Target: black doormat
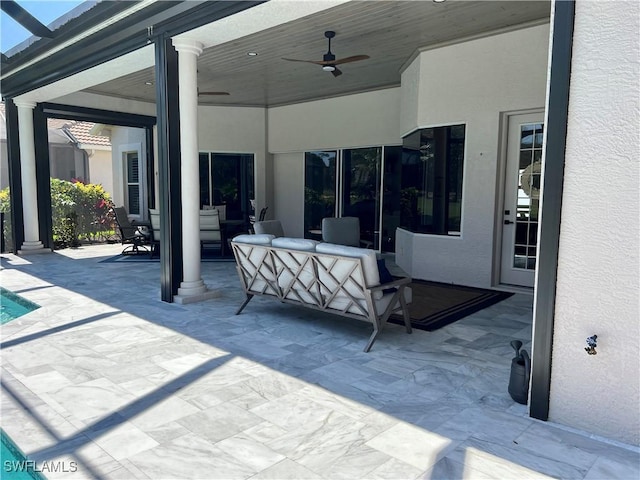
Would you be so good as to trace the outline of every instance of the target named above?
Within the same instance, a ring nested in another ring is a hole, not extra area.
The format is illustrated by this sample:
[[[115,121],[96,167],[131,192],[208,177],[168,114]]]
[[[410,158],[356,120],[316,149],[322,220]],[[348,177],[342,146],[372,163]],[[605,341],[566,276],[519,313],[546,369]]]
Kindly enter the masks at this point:
[[[413,280],[410,286],[412,290],[412,303],[408,305],[412,327],[423,330],[432,331],[439,329],[476,312],[495,304],[510,297],[513,293],[419,280]],[[402,325],[404,324],[402,317],[397,315],[393,315],[389,318],[389,322]]]

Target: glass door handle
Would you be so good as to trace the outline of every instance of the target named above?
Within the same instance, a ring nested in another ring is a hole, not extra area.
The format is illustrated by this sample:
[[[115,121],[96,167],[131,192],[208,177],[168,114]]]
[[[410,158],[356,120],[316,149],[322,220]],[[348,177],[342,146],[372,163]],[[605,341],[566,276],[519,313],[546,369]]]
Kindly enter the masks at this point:
[[[506,225],[513,224],[514,222],[510,220],[504,220],[504,225]]]

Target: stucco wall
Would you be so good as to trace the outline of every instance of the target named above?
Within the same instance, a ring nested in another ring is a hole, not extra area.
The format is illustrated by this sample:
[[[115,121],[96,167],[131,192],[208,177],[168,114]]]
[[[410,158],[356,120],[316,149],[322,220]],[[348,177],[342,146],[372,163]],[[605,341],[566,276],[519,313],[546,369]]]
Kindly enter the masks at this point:
[[[415,235],[401,240],[406,245],[396,256],[399,265],[417,278],[485,287],[491,287],[495,228],[494,219],[496,210],[500,113],[544,107],[548,49],[549,26],[547,24],[422,52],[402,74],[402,115],[400,120],[403,136],[417,128],[460,123],[466,124],[466,149],[464,170],[462,232],[460,238],[435,235]],[[407,242],[413,242],[411,249],[406,247]]]
[[[276,184],[273,207],[274,213],[272,217],[280,220],[286,236],[304,237],[304,170],[304,154],[299,152],[274,155],[273,167],[274,177]]]
[[[638,133],[640,98],[639,9],[638,2],[576,2],[568,128],[560,237],[549,419],[634,445],[640,444],[640,318],[638,296],[640,290],[639,231],[640,150]],[[584,350],[586,337],[598,334],[598,354],[590,357]]]
[[[113,193],[114,187],[113,183],[112,162],[112,154],[111,149],[107,150],[87,150],[89,157],[89,165],[90,183],[99,184],[113,197]]]
[[[314,149],[356,147],[399,143],[399,88],[393,88],[371,92],[350,95],[268,109],[268,119],[269,123],[268,142],[269,151],[273,153],[292,152],[302,152]]]

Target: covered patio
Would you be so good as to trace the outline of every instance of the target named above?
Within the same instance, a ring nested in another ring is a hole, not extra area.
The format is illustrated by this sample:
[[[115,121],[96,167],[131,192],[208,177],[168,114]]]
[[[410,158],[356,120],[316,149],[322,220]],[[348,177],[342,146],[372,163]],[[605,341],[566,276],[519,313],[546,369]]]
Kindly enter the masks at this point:
[[[108,478],[414,478],[546,476],[574,478],[638,477],[638,261],[638,188],[638,4],[634,2],[512,1],[270,1],[101,2],[74,21],[11,56],[2,55],[1,91],[5,103],[13,230],[20,255],[3,257],[2,285],[41,304],[42,308],[3,327],[3,427],[34,459],[76,462],[79,472],[47,472],[51,475]],[[523,292],[436,332],[407,334],[391,324],[368,355],[360,352],[367,327],[257,299],[239,316],[232,315],[242,297],[232,263],[201,263],[197,214],[204,195],[214,204],[215,184],[201,191],[203,157],[212,178],[217,155],[252,156],[244,170],[254,190],[242,198],[282,222],[287,235],[303,238],[316,229],[307,209],[318,177],[321,216],[346,216],[352,206],[375,212],[372,240],[380,252],[393,251],[398,265],[415,279]],[[51,117],[138,128],[138,136],[117,138],[113,168],[123,201],[129,192],[128,163],[135,164],[141,211],[160,210],[160,263],[129,265],[103,262],[123,247],[105,246],[53,252],[46,123]],[[506,391],[513,338],[523,340],[533,355],[529,407],[513,404]],[[368,171],[376,189],[356,192],[348,176],[371,155],[377,162]],[[351,59],[340,76],[317,61],[332,52]],[[585,338],[598,334],[598,356],[585,353]],[[329,51],[322,32],[338,32]],[[397,179],[401,189],[387,189],[386,179]]]
[[[160,263],[125,264],[102,261],[119,253],[119,245],[97,245],[26,257],[1,255],[3,286],[39,304],[42,308],[2,326],[2,426],[31,459],[66,471],[43,471],[47,478],[157,479],[310,478],[574,478],[579,479],[638,478],[637,451],[556,424],[529,419],[525,406],[514,403],[507,392],[513,338],[528,342],[531,333],[532,297],[520,294],[437,331],[405,334],[402,327],[389,324],[368,355],[361,350],[370,329],[365,324],[257,298],[238,317],[233,313],[244,297],[232,263],[203,263],[202,276],[222,294],[214,301],[185,305],[161,302],[158,282]]]

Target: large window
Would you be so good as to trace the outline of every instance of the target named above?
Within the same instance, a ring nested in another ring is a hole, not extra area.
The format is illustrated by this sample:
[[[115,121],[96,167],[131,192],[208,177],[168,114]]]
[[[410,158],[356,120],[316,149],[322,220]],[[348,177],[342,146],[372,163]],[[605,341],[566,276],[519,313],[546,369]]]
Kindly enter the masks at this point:
[[[205,205],[224,205],[226,209],[226,218],[230,220],[248,220],[248,215],[252,213],[250,200],[255,199],[254,162],[254,154],[238,154],[203,152],[199,156],[200,198],[201,208]]]
[[[465,125],[454,125],[420,129],[403,138],[403,146],[400,193],[401,209],[400,225],[413,232],[446,235],[460,235],[464,155]]]

